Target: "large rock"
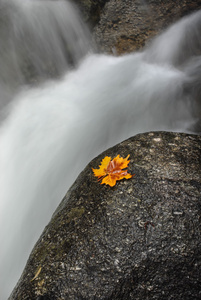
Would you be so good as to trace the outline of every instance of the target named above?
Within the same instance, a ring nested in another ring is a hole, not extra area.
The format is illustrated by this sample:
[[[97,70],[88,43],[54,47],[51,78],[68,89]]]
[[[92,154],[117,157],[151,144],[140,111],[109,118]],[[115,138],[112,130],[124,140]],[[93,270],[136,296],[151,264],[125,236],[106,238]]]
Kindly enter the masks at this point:
[[[101,51],[108,53],[114,53],[118,54],[127,53],[140,49],[152,38],[171,24],[186,15],[201,8],[201,1],[199,0],[147,0],[111,0],[102,8],[100,15],[100,20],[96,26],[93,33],[95,42],[99,47]],[[78,0],[83,2],[85,0]]]
[[[156,132],[137,135],[109,149],[93,160],[80,175],[68,192],[53,216],[51,221],[44,231],[32,252],[26,267],[18,284],[9,299],[55,300],[80,299],[92,300],[99,299],[120,299],[124,300],[135,299],[157,299],[192,300],[201,299],[201,228],[200,224],[201,210],[201,136],[163,132]],[[106,155],[114,157],[118,154],[124,157],[130,154],[131,161],[129,165],[129,171],[135,175],[132,179],[119,181],[113,188],[99,183],[93,175],[91,168],[96,168]]]

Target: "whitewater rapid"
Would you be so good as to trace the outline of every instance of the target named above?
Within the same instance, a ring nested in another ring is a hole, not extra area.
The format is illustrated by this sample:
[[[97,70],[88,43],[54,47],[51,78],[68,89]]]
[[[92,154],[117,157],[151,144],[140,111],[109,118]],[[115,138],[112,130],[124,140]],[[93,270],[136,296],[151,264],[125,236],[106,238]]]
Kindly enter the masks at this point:
[[[104,150],[127,138],[141,132],[156,130],[164,130],[188,132],[196,133],[196,125],[199,120],[198,112],[200,108],[198,101],[200,82],[201,48],[196,41],[201,24],[201,11],[176,24],[160,36],[146,49],[142,52],[116,57],[100,54],[86,54],[80,58],[77,67],[56,79],[49,79],[44,82],[33,87],[23,84],[12,98],[10,105],[6,106],[7,116],[0,126],[0,229],[1,248],[0,271],[4,275],[0,277],[0,299],[5,300],[18,280],[31,250],[48,221],[70,186],[89,161]],[[186,27],[194,38],[188,42]],[[184,47],[189,47],[184,58]],[[183,57],[180,61],[180,53]]]

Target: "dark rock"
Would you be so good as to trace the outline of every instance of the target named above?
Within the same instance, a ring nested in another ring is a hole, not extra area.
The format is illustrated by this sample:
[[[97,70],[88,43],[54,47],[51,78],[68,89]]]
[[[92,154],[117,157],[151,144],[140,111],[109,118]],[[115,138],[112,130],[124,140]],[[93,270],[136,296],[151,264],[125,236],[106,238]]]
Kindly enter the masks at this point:
[[[201,8],[201,0],[182,1],[178,0],[110,0],[103,8],[100,15],[100,20],[94,30],[94,40],[102,52],[119,54],[132,52],[132,51],[141,49],[150,39],[169,26],[169,25],[178,20],[182,17],[192,12]]]
[[[23,300],[28,299],[61,299],[94,299],[120,299],[124,300],[135,299],[163,299],[192,300],[201,299],[201,228],[200,224],[201,210],[201,136],[163,132],[156,132],[137,135],[109,149],[93,160],[80,175],[68,192],[53,216],[51,221],[44,231],[32,252],[21,278],[9,299]],[[119,181],[113,188],[99,183],[93,175],[91,168],[97,168],[101,161],[106,155],[114,157],[118,154],[124,157],[130,154],[131,161],[129,165],[129,171],[135,175],[132,179]]]
[[[92,0],[76,0],[72,1],[75,2],[79,7],[83,15],[84,19],[89,25],[93,27],[99,22],[101,13],[104,6],[106,2],[110,1],[108,0],[98,0],[100,1]]]

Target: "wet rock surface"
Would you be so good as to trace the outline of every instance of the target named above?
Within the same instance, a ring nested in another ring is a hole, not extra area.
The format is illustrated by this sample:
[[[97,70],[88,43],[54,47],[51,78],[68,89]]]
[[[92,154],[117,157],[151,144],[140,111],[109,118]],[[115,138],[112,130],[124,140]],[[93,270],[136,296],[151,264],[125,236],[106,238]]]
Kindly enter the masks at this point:
[[[177,1],[169,0],[121,0],[109,0],[101,10],[99,23],[95,27],[93,33],[95,43],[99,46],[100,51],[107,53],[112,53],[116,54],[129,53],[133,51],[138,50],[145,46],[150,40],[160,32],[168,27],[168,26],[182,17],[192,12],[201,8],[201,1],[175,0]]]
[[[80,9],[82,13],[84,20],[92,27],[96,25],[100,20],[101,13],[104,6],[109,0],[98,0],[100,1],[92,0],[73,0],[73,1]]]
[[[35,300],[48,299],[92,299],[128,299],[189,299],[201,299],[201,231],[200,227],[201,207],[201,136],[163,132],[156,132],[137,135],[109,149],[90,162],[67,193],[33,250],[20,280],[9,299],[31,299]],[[130,154],[129,172],[136,175],[131,179],[119,181],[113,188],[99,183],[93,175],[91,168],[97,168],[105,155],[114,157],[118,154],[124,157]]]

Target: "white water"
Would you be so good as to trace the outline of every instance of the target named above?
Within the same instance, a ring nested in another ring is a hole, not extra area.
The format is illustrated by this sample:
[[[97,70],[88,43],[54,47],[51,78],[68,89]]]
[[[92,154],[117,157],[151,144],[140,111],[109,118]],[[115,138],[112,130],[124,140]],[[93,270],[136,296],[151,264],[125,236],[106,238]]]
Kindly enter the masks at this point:
[[[30,0],[0,0],[0,78],[1,96],[0,107],[6,104],[13,96],[19,86],[25,83],[30,83],[35,84],[39,81],[49,78],[62,75],[73,63],[74,65],[89,51],[89,31],[79,17],[78,13],[72,5],[66,1]]]
[[[187,132],[197,130],[194,125],[199,117],[200,71],[201,60],[200,55],[201,48],[197,41],[197,36],[201,26],[201,11],[177,24],[161,36],[144,52],[127,55],[118,58],[104,55],[88,54],[76,69],[68,72],[60,79],[43,82],[33,88],[22,86],[15,97],[12,96],[12,102],[8,116],[1,125],[0,134],[0,236],[1,243],[0,275],[0,299],[5,300],[8,296],[19,278],[30,252],[46,224],[67,190],[79,173],[92,158],[107,148],[137,133],[153,130],[169,130]],[[53,23],[49,20],[47,31],[56,34],[52,29]],[[18,10],[23,12],[24,6],[16,1]],[[60,25],[60,19],[57,11],[53,16]],[[58,56],[61,49],[64,45],[58,45]],[[36,33],[32,27],[34,34],[41,33],[38,28]],[[18,72],[22,72],[21,67],[17,65]],[[42,13],[40,9],[33,16]],[[186,46],[189,50],[184,56]],[[83,29],[80,34],[83,40]],[[32,12],[32,4],[28,8]],[[47,6],[51,3],[45,0]],[[43,45],[46,47],[46,38]]]

